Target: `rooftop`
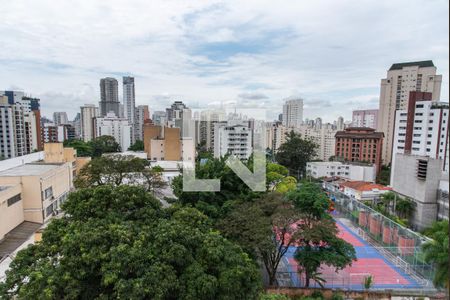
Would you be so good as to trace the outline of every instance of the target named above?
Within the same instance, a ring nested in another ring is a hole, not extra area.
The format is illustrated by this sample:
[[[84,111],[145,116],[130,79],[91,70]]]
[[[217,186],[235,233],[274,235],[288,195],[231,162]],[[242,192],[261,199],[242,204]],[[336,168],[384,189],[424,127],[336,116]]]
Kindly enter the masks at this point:
[[[20,166],[11,168],[0,172],[0,177],[9,176],[36,176],[41,175],[58,168],[59,167],[65,163],[28,163],[30,164],[25,164]]]
[[[347,187],[355,190],[362,191],[382,190],[392,190],[392,188],[383,185],[371,183],[363,181],[349,181],[342,183],[341,186]]]
[[[389,70],[389,71],[396,70],[400,70],[405,67],[417,66],[421,68],[428,67],[434,67],[434,64],[432,60],[428,60],[424,61],[410,62],[401,63],[397,63],[393,64]]]

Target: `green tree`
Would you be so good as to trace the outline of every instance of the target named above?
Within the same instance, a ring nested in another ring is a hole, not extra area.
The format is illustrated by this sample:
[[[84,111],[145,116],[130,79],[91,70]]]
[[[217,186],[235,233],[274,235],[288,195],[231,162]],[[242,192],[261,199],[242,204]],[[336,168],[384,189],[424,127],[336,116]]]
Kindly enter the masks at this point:
[[[181,174],[172,181],[172,186],[175,195],[179,200],[182,205],[191,205],[210,217],[215,220],[224,215],[232,202],[238,200],[250,200],[260,196],[262,193],[258,192],[254,192],[225,164],[226,158],[208,159],[205,164],[196,163],[196,177],[200,179],[221,179],[221,188],[219,192],[189,192],[183,191],[183,179]],[[252,160],[250,159],[245,163],[248,168],[252,170]]]
[[[340,270],[351,264],[356,258],[356,254],[353,246],[337,236],[338,229],[333,218],[327,212],[330,201],[318,185],[312,183],[304,182],[300,188],[287,194],[287,198],[293,203],[295,207],[301,214],[300,220],[297,225],[297,236],[296,240],[298,247],[295,256],[299,266],[299,272],[305,275],[305,286],[308,287],[311,279],[322,285],[323,281],[318,270],[322,264],[334,267],[336,271]]]
[[[77,188],[84,188],[102,185],[107,185],[118,186],[123,184],[134,185],[139,185],[145,188],[147,191],[155,193],[167,185],[162,176],[162,169],[159,167],[150,167],[147,160],[142,159],[131,156],[115,155],[107,155],[92,159],[87,165],[82,168],[74,183]]]
[[[77,152],[77,156],[82,157],[91,157],[93,151],[91,146],[90,143],[87,143],[81,140],[68,140],[63,142],[65,147],[70,147],[74,148]]]
[[[395,207],[396,211],[396,213],[400,218],[409,219],[414,210],[414,206],[413,202],[409,199],[405,199],[401,198],[402,199],[397,200]]]
[[[425,260],[429,263],[435,264],[436,271],[434,277],[433,282],[436,287],[444,287],[449,289],[449,220],[443,220],[445,221],[435,222],[430,229],[426,230],[427,235],[433,240],[428,242],[423,245],[423,249],[425,253]]]
[[[297,181],[293,176],[288,176],[289,172],[287,168],[281,165],[274,163],[268,163],[266,169],[266,183],[268,191],[276,191],[283,194],[287,192],[296,188]]]
[[[390,184],[390,164],[389,166],[383,165],[385,166],[382,166],[380,171],[376,179],[376,183],[384,185],[386,185],[386,186]]]
[[[294,226],[298,219],[298,215],[291,205],[283,200],[281,195],[277,193],[269,193],[254,201],[248,202],[244,202],[235,206],[223,219],[219,221],[217,226],[226,237],[236,242],[248,253],[262,263],[268,275],[269,285],[274,285],[276,282],[276,275],[279,264],[287,252],[289,247],[295,243],[296,231],[296,226]]]
[[[66,213],[62,218],[53,220],[44,231],[42,241],[30,246],[19,252],[10,267],[5,282],[0,284],[0,298],[11,299],[15,297],[29,299],[116,299],[120,298],[135,299],[257,299],[260,289],[258,270],[249,257],[237,246],[226,240],[219,234],[211,230],[208,218],[195,209],[173,207],[166,209],[161,208],[159,202],[143,189],[129,186],[101,186],[95,188],[81,189],[71,194],[63,207]]]
[[[129,147],[128,150],[133,151],[144,151],[144,142],[140,140],[136,140],[134,144]]]
[[[290,173],[298,178],[300,178],[306,175],[306,163],[311,160],[316,156],[317,152],[317,145],[312,141],[308,139],[302,139],[300,134],[298,134],[292,131],[287,134],[286,138],[286,142],[281,145],[278,150],[275,156],[278,163],[284,166],[289,169]]]
[[[120,149],[121,150],[119,145],[114,138],[114,137],[104,135],[106,136],[101,136],[96,138],[89,142],[90,145],[92,149],[92,157],[99,157],[103,155],[105,153],[109,153],[120,152]]]

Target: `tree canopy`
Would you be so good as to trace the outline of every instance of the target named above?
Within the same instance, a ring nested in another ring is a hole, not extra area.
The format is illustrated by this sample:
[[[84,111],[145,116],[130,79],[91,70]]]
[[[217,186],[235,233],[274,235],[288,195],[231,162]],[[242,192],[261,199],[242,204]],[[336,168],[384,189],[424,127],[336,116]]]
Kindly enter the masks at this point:
[[[128,150],[133,151],[144,151],[144,142],[140,140],[136,140],[134,144],[129,147]]]
[[[68,147],[72,147],[77,151],[77,155],[81,157],[100,157],[105,153],[109,153],[120,152],[120,147],[119,145],[112,136],[100,136],[88,142],[84,142],[83,140],[69,140],[64,142],[64,146]]]
[[[433,241],[428,242],[423,245],[423,249],[425,253],[425,260],[429,263],[431,263],[435,265],[436,270],[433,282],[436,287],[442,287],[449,288],[449,279],[450,281],[449,272],[449,223],[448,219],[443,221],[435,222],[430,229],[425,230],[425,234],[427,234]]]
[[[118,155],[107,155],[100,157],[94,158],[86,165],[82,168],[75,181],[75,186],[78,188],[83,188],[104,185],[118,186],[123,184],[134,185],[138,185],[145,188],[147,191],[155,193],[167,185],[162,176],[162,169],[159,167],[150,167],[148,160],[137,158],[132,156]]]
[[[296,229],[295,224],[299,218],[299,214],[288,202],[284,201],[281,194],[277,193],[269,193],[253,201],[241,203],[235,206],[224,218],[219,221],[217,226],[226,237],[236,242],[245,250],[256,259],[262,262],[269,278],[269,285],[275,284],[278,267],[282,259],[290,247],[294,245],[295,241]]]
[[[162,209],[159,202],[142,188],[129,186],[99,186],[94,188],[81,189],[71,194],[63,207],[65,214],[62,218],[53,220],[44,231],[41,241],[19,252],[11,265],[4,283],[0,284],[0,298],[61,299],[129,298],[168,299],[256,299],[260,290],[259,275],[254,263],[240,248],[223,238],[219,233],[212,231],[207,217],[195,209],[175,207]]]
[[[298,179],[306,175],[306,163],[312,160],[317,154],[317,145],[311,140],[307,139],[303,139],[300,134],[295,133],[294,131],[290,131],[290,132],[286,134],[286,142],[281,145],[276,153],[275,157],[277,162],[282,165],[289,169],[291,175],[296,176]]]
[[[329,207],[330,201],[317,184],[304,182],[299,189],[288,193],[287,197],[299,211],[301,215],[297,224],[296,241],[298,247],[295,254],[295,258],[298,263],[299,268],[298,272],[305,275],[305,286],[308,287],[311,279],[322,285],[325,280],[320,275],[319,269],[321,265],[325,265],[334,267],[336,271],[340,270],[351,264],[356,258],[356,252],[352,245],[338,237],[338,229],[335,221],[327,212]]]

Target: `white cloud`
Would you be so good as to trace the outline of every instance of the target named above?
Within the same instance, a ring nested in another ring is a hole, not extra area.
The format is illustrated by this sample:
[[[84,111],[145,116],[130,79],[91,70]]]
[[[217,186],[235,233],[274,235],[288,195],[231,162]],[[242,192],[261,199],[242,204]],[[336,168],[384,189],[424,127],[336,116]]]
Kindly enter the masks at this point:
[[[72,117],[83,103],[98,103],[98,85],[100,77],[127,74],[136,75],[137,103],[149,105],[152,110],[160,110],[174,99],[182,99],[193,106],[200,106],[215,102],[242,101],[242,95],[263,95],[267,97],[261,103],[274,112],[281,111],[282,99],[293,94],[301,94],[307,103],[305,117],[314,118],[320,115],[327,121],[341,114],[349,118],[352,109],[376,105],[380,82],[393,62],[433,59],[444,79],[442,97],[448,96],[448,0],[390,1],[325,0],[315,1],[237,1],[111,0],[107,2],[91,1],[46,0],[36,1],[17,0],[3,2],[0,7],[2,44],[0,52],[0,89],[17,86],[42,99],[43,112],[47,115],[56,110],[67,110]],[[332,106],[313,107],[307,105],[319,100]]]

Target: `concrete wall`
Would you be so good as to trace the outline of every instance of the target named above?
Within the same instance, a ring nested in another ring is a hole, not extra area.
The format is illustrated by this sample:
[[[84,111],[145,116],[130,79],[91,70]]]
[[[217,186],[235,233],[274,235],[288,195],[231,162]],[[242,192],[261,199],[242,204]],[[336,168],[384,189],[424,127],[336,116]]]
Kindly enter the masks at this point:
[[[9,206],[8,205],[7,200],[12,197],[16,195],[21,193],[21,187],[18,183],[17,185],[7,187],[5,190],[0,191],[0,241],[4,238],[6,234],[24,221],[23,210],[23,199]]]
[[[432,159],[428,157],[400,154],[395,154],[395,167],[392,172],[391,181],[394,191],[410,198],[415,202],[416,206],[412,220],[416,228],[420,230],[431,225],[437,219],[437,193],[442,172],[441,173],[442,160],[438,159]],[[426,180],[422,180],[417,177],[417,165],[419,159],[428,161]]]

